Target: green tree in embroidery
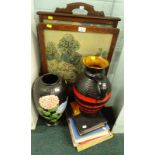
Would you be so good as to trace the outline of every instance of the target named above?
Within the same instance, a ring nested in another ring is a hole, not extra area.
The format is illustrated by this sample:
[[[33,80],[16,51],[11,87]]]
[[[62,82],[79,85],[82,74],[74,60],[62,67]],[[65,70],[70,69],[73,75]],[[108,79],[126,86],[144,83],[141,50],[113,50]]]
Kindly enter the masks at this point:
[[[79,71],[81,67],[81,61],[82,55],[77,52],[76,52],[80,47],[80,43],[76,40],[75,39],[73,35],[71,34],[65,34],[61,40],[59,41],[58,46],[59,49],[62,54],[61,55],[61,60],[62,60],[68,63],[73,64]]]
[[[54,43],[52,42],[48,42],[46,48],[46,54],[47,60],[59,59],[60,56],[58,52]]]
[[[99,48],[97,53],[96,56],[100,56],[104,58],[108,58],[106,57],[108,56],[106,51],[102,51],[104,50],[101,48]]]
[[[65,34],[61,40],[59,42],[58,47],[62,53],[68,54],[72,54],[74,52],[79,49],[80,45],[78,41],[74,39],[74,38],[72,34]]]

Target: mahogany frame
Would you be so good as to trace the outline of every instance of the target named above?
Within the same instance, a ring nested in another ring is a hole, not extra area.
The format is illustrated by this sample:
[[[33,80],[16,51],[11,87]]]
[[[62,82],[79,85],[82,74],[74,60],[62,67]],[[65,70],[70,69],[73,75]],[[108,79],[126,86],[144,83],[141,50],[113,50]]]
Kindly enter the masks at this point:
[[[78,28],[82,26],[77,25],[73,25],[59,24],[51,24],[39,23],[37,28],[38,30],[39,46],[41,54],[41,75],[47,73],[48,71],[46,58],[46,54],[45,41],[44,30],[53,30],[70,31],[72,32],[87,33],[87,32],[96,33],[113,34],[112,40],[109,51],[107,59],[108,59],[110,65],[111,60],[114,50],[118,36],[119,32],[119,29],[117,28],[102,27],[90,26],[83,26],[86,28],[86,32],[79,32],[78,29]],[[108,72],[109,66],[106,70],[106,74]],[[50,25],[52,26],[49,26]]]
[[[121,19],[117,17],[111,17],[105,16],[103,11],[95,11],[93,6],[85,3],[79,2],[75,3],[72,3],[68,4],[66,8],[56,8],[55,12],[50,12],[38,11],[37,13],[39,16],[39,22],[42,23],[43,23],[45,19],[49,20],[53,20],[66,21],[79,22],[84,23],[84,22],[96,24],[106,24],[110,25],[115,28],[117,28],[118,23]],[[86,15],[80,15],[74,14],[71,12],[75,9],[79,8],[82,7],[89,13]]]

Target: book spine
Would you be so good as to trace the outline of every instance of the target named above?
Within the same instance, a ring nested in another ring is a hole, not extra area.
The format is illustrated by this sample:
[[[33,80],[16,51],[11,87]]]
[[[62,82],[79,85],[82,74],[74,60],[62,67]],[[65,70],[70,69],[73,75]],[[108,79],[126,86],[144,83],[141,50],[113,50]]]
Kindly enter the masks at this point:
[[[89,139],[89,140],[94,138],[97,137],[98,137],[109,134],[109,130],[104,130],[106,131],[101,132],[98,134],[92,135],[79,140],[77,140],[78,143],[83,142]]]
[[[108,140],[112,138],[113,136],[112,132],[111,134],[112,135],[106,138],[100,137],[102,138],[96,139],[96,141],[85,143],[87,144],[82,144],[77,146],[77,151],[79,152],[91,147],[96,145],[100,143]]]
[[[79,143],[80,144],[84,144],[93,140],[100,138],[106,138],[110,136],[110,134],[106,134],[108,135],[105,135],[93,138]]]
[[[71,127],[70,122],[67,116],[66,117],[67,122],[69,129],[71,138],[73,146],[76,147],[77,147],[77,142],[76,144],[73,137],[73,133]]]

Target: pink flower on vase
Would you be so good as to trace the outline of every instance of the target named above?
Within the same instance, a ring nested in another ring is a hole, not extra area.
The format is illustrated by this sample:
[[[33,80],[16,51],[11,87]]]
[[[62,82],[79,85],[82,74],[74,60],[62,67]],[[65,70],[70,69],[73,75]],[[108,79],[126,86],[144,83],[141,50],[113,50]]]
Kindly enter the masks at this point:
[[[39,98],[39,103],[42,108],[47,109],[51,109],[57,107],[59,104],[59,98],[57,96],[53,95],[47,95]]]

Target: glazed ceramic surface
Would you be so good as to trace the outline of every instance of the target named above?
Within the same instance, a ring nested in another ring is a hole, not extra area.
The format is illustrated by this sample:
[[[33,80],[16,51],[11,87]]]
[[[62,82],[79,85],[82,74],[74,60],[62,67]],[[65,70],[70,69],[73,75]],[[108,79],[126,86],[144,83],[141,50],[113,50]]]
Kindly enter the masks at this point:
[[[105,73],[104,75],[105,69],[109,64],[107,60],[101,57],[93,56],[88,56],[83,58],[83,62],[85,66],[85,70],[83,74],[80,75],[75,84],[73,88],[73,91],[75,95],[76,100],[79,105],[81,111],[88,114],[94,114],[98,112],[104,105],[105,107],[106,102],[110,99],[111,95],[111,85],[108,79],[105,75]]]
[[[32,94],[33,92],[33,98],[36,108],[41,116],[49,123],[52,124],[57,124],[57,123],[60,119],[67,105],[67,98],[66,85],[64,81],[59,77],[55,75],[48,73],[49,74],[44,74],[44,75],[36,79],[33,85],[33,89]]]

